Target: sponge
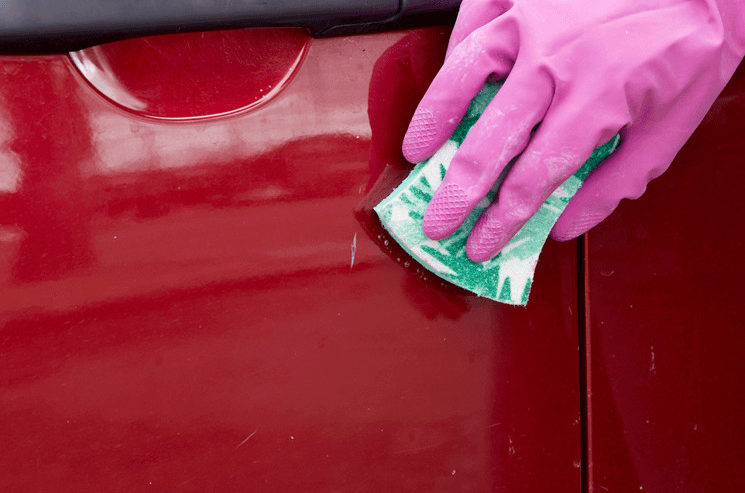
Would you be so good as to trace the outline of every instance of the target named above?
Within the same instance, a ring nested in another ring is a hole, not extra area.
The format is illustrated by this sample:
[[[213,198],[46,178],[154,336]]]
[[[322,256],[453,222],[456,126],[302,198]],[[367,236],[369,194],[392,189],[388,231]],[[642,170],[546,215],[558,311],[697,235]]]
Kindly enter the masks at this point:
[[[467,134],[502,85],[489,81],[472,101],[465,116],[449,140],[429,159],[417,165],[405,180],[386,198],[374,208],[385,228],[404,249],[424,267],[443,279],[486,298],[512,305],[526,305],[532,284],[534,273],[541,250],[553,226],[568,203],[591,171],[617,148],[621,137],[617,135],[608,142],[594,150],[589,160],[572,176],[557,188],[534,215],[496,257],[482,263],[474,263],[466,255],[466,239],[477,219],[493,200],[506,172],[500,178],[485,199],[481,201],[456,232],[448,238],[438,241],[427,238],[421,229],[424,212],[434,193],[440,184],[455,153]]]

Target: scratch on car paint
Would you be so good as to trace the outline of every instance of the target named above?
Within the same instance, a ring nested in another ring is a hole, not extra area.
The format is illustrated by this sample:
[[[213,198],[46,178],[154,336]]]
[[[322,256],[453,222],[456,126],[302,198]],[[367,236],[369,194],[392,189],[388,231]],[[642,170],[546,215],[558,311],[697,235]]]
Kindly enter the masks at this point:
[[[243,445],[249,440],[256,434],[258,430],[254,430],[251,434],[247,436],[244,440],[237,445],[236,449],[240,448]]]
[[[651,375],[656,375],[655,354],[654,350],[654,346],[650,346],[651,359],[649,371]]]
[[[351,253],[350,270],[352,269],[354,265],[357,248],[357,233],[355,233],[353,239],[351,246]]]

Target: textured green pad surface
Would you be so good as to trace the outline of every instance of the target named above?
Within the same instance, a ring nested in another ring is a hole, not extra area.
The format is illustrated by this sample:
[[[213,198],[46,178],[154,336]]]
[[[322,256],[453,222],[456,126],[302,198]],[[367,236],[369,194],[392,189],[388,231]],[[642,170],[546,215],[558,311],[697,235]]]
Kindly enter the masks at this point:
[[[581,169],[555,190],[538,211],[496,257],[483,263],[473,263],[466,255],[466,239],[477,219],[494,198],[502,178],[453,235],[441,241],[433,241],[425,236],[422,229],[424,211],[443,178],[453,156],[467,134],[502,85],[499,83],[488,83],[472,101],[467,113],[449,140],[428,160],[417,165],[406,179],[390,195],[374,208],[384,226],[404,249],[423,266],[443,279],[479,295],[508,304],[523,305],[527,303],[539,254],[553,226],[568,203],[592,169],[615,150],[620,140],[618,136],[596,149]]]

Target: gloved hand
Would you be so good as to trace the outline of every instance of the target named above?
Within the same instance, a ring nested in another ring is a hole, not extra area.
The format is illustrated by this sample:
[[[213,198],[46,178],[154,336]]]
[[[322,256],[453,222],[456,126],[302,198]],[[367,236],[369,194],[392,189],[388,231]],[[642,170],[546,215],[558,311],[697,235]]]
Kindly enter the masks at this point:
[[[484,212],[469,236],[466,253],[474,261],[484,261],[496,255],[550,195],[588,159],[593,149],[620,131],[622,138],[620,148],[591,174],[554,227],[552,237],[563,240],[579,236],[609,215],[622,198],[637,198],[644,192],[647,182],[664,172],[733,74],[745,52],[745,0],[464,0],[451,38],[446,61],[420,103],[404,139],[403,153],[410,162],[420,162],[434,153],[453,132],[472,100],[489,76],[507,81],[457,151],[443,182],[428,206],[422,225],[427,236],[438,241],[454,232],[477,203],[485,196],[510,161],[519,155],[499,190],[498,199]]]

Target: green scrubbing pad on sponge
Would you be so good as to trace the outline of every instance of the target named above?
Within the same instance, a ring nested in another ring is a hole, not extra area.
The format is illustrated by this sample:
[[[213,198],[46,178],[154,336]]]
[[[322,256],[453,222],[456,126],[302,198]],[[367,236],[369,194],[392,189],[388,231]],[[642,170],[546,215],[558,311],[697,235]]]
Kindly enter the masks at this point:
[[[466,239],[479,216],[495,197],[499,182],[479,204],[454,234],[442,241],[433,241],[426,237],[422,229],[422,222],[425,209],[442,180],[453,156],[467,134],[501,86],[501,83],[487,83],[472,101],[465,116],[449,140],[429,159],[417,165],[400,186],[374,208],[383,225],[406,251],[423,266],[443,279],[481,296],[512,305],[523,305],[527,303],[539,254],[553,226],[572,197],[578,190],[590,171],[615,150],[620,140],[619,135],[595,150],[589,160],[571,177],[555,190],[538,211],[496,257],[483,263],[474,263],[466,255]]]

